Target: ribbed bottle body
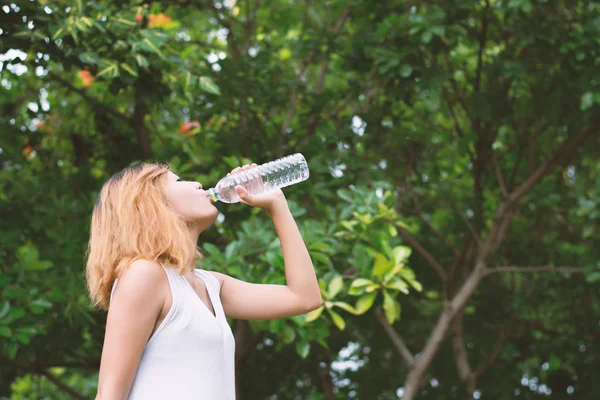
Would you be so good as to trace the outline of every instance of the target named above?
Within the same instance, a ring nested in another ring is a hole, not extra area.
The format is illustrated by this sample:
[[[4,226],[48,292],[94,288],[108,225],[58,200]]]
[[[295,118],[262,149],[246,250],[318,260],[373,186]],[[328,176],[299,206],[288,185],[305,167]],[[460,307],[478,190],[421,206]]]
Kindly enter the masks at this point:
[[[235,203],[241,201],[235,190],[236,185],[241,185],[247,189],[249,193],[254,195],[264,193],[274,189],[286,187],[305,180],[309,177],[309,171],[307,163],[304,157],[301,153],[297,153],[255,167],[229,175],[220,180],[214,189],[210,189],[207,191],[214,201],[221,201],[227,203]]]

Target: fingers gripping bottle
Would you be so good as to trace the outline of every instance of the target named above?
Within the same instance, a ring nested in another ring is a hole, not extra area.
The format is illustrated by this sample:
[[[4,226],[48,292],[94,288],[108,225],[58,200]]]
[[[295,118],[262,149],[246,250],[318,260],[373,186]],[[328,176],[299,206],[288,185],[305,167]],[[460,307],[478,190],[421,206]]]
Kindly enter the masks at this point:
[[[301,153],[297,153],[249,169],[231,174],[221,179],[215,187],[207,190],[207,196],[211,198],[213,202],[237,203],[241,200],[234,188],[238,185],[244,186],[251,195],[255,195],[263,193],[279,188],[283,188],[308,179],[309,175],[309,171],[307,163],[304,157]]]

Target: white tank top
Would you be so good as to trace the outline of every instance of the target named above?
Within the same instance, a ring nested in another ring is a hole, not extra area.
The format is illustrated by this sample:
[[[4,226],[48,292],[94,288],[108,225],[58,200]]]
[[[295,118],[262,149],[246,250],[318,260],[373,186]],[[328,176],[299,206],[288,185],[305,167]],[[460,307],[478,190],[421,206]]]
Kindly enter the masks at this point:
[[[234,358],[235,348],[234,337],[225,315],[220,299],[220,285],[218,280],[207,271],[195,268],[195,275],[205,283],[216,317],[202,301],[188,281],[173,268],[162,266],[166,271],[172,295],[172,305],[168,313],[146,344],[130,391],[129,400],[162,400],[166,399],[189,400],[235,400],[235,362]],[[111,298],[117,285],[118,278],[112,287]]]

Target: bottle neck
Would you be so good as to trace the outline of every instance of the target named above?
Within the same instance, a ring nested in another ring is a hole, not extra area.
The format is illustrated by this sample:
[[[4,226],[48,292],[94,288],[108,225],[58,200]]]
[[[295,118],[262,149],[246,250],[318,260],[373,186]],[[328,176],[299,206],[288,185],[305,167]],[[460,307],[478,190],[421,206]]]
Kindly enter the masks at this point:
[[[212,199],[212,201],[216,203],[216,202],[220,200],[218,193],[214,188],[211,188],[206,191],[208,195],[208,197]]]

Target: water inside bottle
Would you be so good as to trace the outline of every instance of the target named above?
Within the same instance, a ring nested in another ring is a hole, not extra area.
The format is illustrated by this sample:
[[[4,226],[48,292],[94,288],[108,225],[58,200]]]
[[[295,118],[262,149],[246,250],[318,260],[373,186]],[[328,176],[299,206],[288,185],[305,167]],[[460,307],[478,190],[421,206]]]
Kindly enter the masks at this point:
[[[255,195],[263,193],[270,189],[268,185],[263,180],[261,176],[255,177],[247,181],[242,182],[241,176],[237,174],[229,177],[223,180],[223,186],[218,187],[221,201],[231,203],[239,202],[240,198],[234,188],[238,185],[243,185],[251,195]]]
[[[215,187],[208,190],[207,195],[214,201],[221,201],[227,203],[235,203],[241,201],[234,188],[238,185],[244,186],[251,195],[257,195],[278,188],[282,188],[302,181],[308,179],[310,173],[304,155],[297,153],[291,156],[286,157],[264,164],[258,167],[252,168],[229,175],[222,179]]]

